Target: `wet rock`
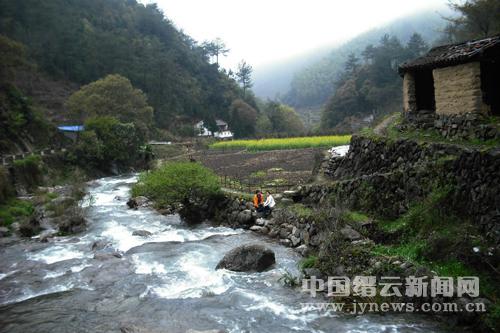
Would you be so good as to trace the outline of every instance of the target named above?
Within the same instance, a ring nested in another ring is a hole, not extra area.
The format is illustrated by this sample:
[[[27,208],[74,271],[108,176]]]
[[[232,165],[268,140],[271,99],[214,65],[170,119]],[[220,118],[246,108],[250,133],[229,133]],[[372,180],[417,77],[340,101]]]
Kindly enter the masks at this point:
[[[301,241],[299,237],[293,236],[292,236],[290,240],[291,240],[292,246],[294,246],[294,247],[300,244]]]
[[[269,233],[269,236],[273,238],[275,238],[279,235],[279,231],[276,227],[275,229],[271,229]]]
[[[135,236],[148,237],[152,235],[152,233],[146,230],[137,230],[133,231],[132,235]]]
[[[266,224],[266,220],[263,218],[258,218],[255,223],[256,225],[261,226],[265,226]]]
[[[10,232],[8,228],[4,227],[0,227],[0,237],[6,237],[10,235]]]
[[[352,241],[358,240],[362,238],[361,234],[359,233],[351,227],[350,226],[346,226],[340,230],[340,232],[345,239]]]
[[[91,246],[91,250],[94,251],[99,251],[105,249],[110,243],[103,240],[96,240]]]
[[[307,245],[303,244],[304,245],[301,245],[295,248],[295,251],[299,253],[303,256],[307,256],[309,252],[309,247]]]
[[[49,239],[53,238],[57,235],[57,231],[55,230],[49,230],[45,231],[40,234],[40,239],[39,237],[40,242],[41,242],[45,243],[49,241]]]
[[[19,226],[19,232],[21,236],[26,237],[31,237],[38,234],[40,231],[40,224],[39,220],[35,218],[32,218],[28,221],[22,222]]]
[[[74,216],[64,216],[60,219],[59,226],[59,231],[65,233],[71,234],[75,233],[79,233],[85,231],[87,222],[85,218],[82,216],[76,215],[72,215]]]
[[[252,215],[252,211],[248,209],[246,209],[238,213],[237,220],[238,224],[243,225],[252,225],[255,220],[255,216]]]
[[[250,226],[250,230],[256,232],[261,232],[264,227],[256,225],[255,225],[251,227]]]
[[[122,258],[122,254],[119,252],[108,252],[110,253],[104,252],[106,253],[96,253],[93,258],[97,260],[103,261],[111,259]]]
[[[216,329],[212,330],[196,330],[190,329],[185,333],[227,333],[227,331],[223,330]]]
[[[261,245],[256,244],[254,245],[245,245],[237,247],[228,252],[217,265],[215,269],[223,269],[223,268],[234,271],[253,272],[261,272],[269,268],[275,264],[275,255],[273,251]]]
[[[310,244],[313,246],[319,246],[321,242],[321,238],[320,235],[313,235],[310,240]]]
[[[150,202],[149,198],[142,196],[137,196],[139,197],[130,198],[126,203],[128,207],[132,209],[136,209],[140,207],[145,207],[149,206]]]
[[[292,245],[292,244],[291,240],[287,239],[280,239],[280,244],[285,245],[283,246],[288,246],[288,247]]]
[[[305,276],[307,277],[311,277],[314,276],[317,278],[322,278],[323,276],[323,274],[319,269],[315,268],[305,268],[303,271]]]

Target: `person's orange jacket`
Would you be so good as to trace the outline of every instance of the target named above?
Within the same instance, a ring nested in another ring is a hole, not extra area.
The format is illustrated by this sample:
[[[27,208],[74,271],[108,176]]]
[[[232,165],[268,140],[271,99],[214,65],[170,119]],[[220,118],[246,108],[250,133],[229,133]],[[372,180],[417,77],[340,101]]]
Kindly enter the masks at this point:
[[[253,203],[255,208],[256,208],[260,207],[258,206],[263,203],[263,195],[259,194],[255,194],[253,198]]]
[[[255,208],[258,208],[259,204],[259,199],[257,194],[255,194],[253,198],[253,204]]]

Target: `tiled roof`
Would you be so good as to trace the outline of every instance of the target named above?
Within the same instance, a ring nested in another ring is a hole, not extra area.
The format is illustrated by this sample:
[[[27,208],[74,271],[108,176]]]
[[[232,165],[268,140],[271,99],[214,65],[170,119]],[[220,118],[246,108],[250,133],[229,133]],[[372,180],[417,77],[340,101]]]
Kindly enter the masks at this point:
[[[426,55],[404,63],[399,66],[399,72],[401,75],[409,71],[426,68],[434,68],[445,67],[473,61],[481,58],[487,50],[500,47],[500,35],[492,37],[455,44],[435,47],[429,51]]]

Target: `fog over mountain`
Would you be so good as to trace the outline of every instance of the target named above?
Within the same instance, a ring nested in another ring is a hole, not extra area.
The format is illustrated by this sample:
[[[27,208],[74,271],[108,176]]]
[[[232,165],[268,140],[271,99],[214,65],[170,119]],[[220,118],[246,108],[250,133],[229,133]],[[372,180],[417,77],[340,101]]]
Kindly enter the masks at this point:
[[[305,52],[301,55],[297,56],[275,63],[254,67],[254,85],[253,90],[259,98],[274,98],[285,95],[290,89],[290,85],[293,80],[305,75],[310,71],[324,70],[335,71],[335,66],[341,66],[350,52],[359,53],[369,44],[376,44],[384,34],[394,35],[405,43],[414,32],[418,32],[428,43],[432,44],[446,23],[443,18],[454,14],[447,8],[440,6],[435,9],[424,11],[408,16],[400,18],[384,26],[367,31],[343,43],[326,45],[317,49]],[[319,104],[325,101],[320,99]]]

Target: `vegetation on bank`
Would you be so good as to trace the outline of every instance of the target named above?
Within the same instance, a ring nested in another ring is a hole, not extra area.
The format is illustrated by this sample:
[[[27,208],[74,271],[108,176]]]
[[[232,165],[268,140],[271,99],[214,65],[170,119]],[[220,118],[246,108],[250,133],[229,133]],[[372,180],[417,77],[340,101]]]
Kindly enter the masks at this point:
[[[139,181],[132,187],[132,196],[145,196],[155,201],[156,205],[160,206],[174,205],[172,204],[183,203],[190,199],[197,198],[208,198],[220,193],[219,179],[214,172],[198,163],[186,162],[169,162],[154,170],[142,173],[139,177]]]
[[[338,136],[323,136],[307,137],[285,138],[266,139],[254,140],[243,140],[223,141],[212,144],[209,148],[216,149],[246,149],[250,151],[258,151],[275,150],[292,149],[315,148],[331,147],[349,144],[351,137],[350,135],[340,135]]]
[[[468,219],[453,213],[450,207],[455,190],[453,186],[436,184],[426,198],[411,203],[408,210],[394,219],[385,219],[369,209],[369,205],[361,204],[363,212],[323,207],[318,208],[306,221],[312,221],[315,216],[319,216],[330,209],[331,216],[323,227],[331,231],[319,252],[304,260],[301,264],[303,268],[316,267],[326,274],[334,274],[337,268],[341,266],[351,275],[401,275],[408,274],[407,268],[401,268],[401,263],[410,263],[409,269],[419,270],[421,273],[456,278],[460,276],[477,276],[480,280],[480,296],[488,298],[492,302],[484,318],[489,328],[494,331],[498,330],[499,307],[498,303],[498,261],[495,257],[494,244]],[[339,231],[345,224],[375,242],[359,245],[355,245],[343,239]]]
[[[382,129],[383,133],[376,134],[374,128],[365,128],[361,130],[360,134],[367,137],[374,139],[381,135],[392,140],[407,139],[422,143],[446,143],[486,149],[500,146],[500,139],[480,140],[481,139],[447,138],[443,137],[436,128],[422,129],[411,129],[413,128],[399,129],[403,121],[403,116],[401,112],[397,112],[388,115],[381,120],[383,121],[391,117],[391,119],[386,128]],[[500,118],[493,116],[485,120],[485,124],[489,124],[494,126],[500,131]]]
[[[11,224],[20,219],[30,217],[34,212],[34,207],[32,203],[28,201],[14,198],[11,198],[4,203],[0,205],[0,226],[9,227]]]

